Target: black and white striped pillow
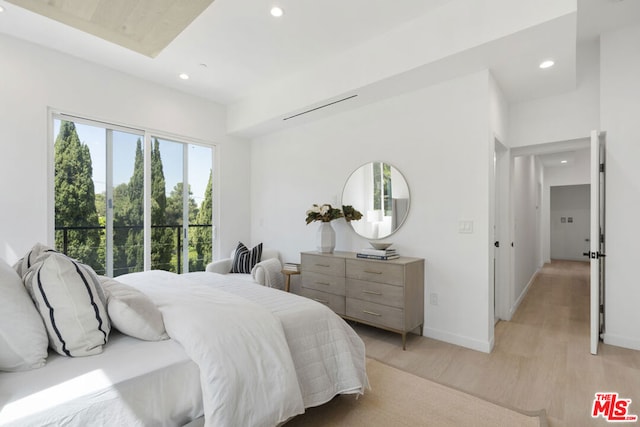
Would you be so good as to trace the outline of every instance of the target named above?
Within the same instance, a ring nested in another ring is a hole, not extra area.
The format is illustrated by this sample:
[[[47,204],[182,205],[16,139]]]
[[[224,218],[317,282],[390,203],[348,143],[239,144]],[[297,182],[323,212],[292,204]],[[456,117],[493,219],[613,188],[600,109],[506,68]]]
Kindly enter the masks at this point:
[[[53,249],[47,246],[40,243],[36,243],[29,252],[27,252],[25,256],[15,263],[13,267],[21,278],[25,275],[30,267],[35,264],[40,256],[48,254],[58,252]]]
[[[239,273],[250,274],[253,267],[261,260],[262,250],[262,242],[250,250],[241,242],[239,242],[234,254],[232,265],[231,273]]]
[[[59,354],[69,356],[87,356],[101,353],[103,345],[107,343],[111,327],[106,307],[106,300],[96,273],[89,267],[59,253],[53,252],[44,257],[40,257],[36,263],[31,266],[24,276],[24,282],[44,322],[49,339],[49,345]]]

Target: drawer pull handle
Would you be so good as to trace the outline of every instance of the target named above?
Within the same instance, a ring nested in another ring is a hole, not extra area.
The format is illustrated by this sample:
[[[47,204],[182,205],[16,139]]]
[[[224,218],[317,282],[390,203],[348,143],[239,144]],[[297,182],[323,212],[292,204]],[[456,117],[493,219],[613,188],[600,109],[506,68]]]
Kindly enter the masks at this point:
[[[383,274],[382,272],[376,271],[372,271],[364,270],[365,273],[374,274]]]
[[[324,282],[320,282],[316,281],[315,283],[321,285],[329,286],[332,284]]]
[[[321,267],[329,268],[330,266],[331,265],[323,264],[315,264],[316,266]]]
[[[376,316],[380,317],[382,315],[377,313],[376,313],[365,310],[363,310],[363,313]]]
[[[376,295],[381,296],[382,294],[383,293],[366,290],[363,290],[363,293],[374,295]]]
[[[316,301],[324,304],[328,304],[330,303],[326,300],[316,299],[318,298],[312,298]]]

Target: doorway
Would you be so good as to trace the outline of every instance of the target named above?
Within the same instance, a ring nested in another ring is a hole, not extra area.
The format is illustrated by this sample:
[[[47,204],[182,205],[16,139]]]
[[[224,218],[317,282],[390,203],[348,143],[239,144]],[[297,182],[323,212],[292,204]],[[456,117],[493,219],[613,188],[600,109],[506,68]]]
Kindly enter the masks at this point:
[[[573,185],[551,186],[550,191],[550,256],[552,260],[588,261],[590,224],[590,184],[582,184],[580,185]]]
[[[494,324],[501,320],[509,320],[508,302],[511,294],[509,288],[511,265],[509,231],[509,194],[510,152],[506,146],[494,138],[493,187],[493,286],[493,302]]]
[[[545,265],[551,261],[551,228],[552,224],[551,205],[551,188],[559,186],[586,185],[591,189],[590,202],[590,217],[588,223],[595,221],[593,214],[593,189],[603,187],[595,174],[595,186],[591,185],[594,181],[592,167],[592,137],[560,142],[513,148],[511,150],[511,210],[510,219],[512,223],[510,235],[515,247],[512,251],[512,280],[509,286],[512,293],[509,310],[512,315],[526,294],[537,272]],[[598,282],[590,289],[591,309],[591,329],[597,332],[598,320],[598,299],[601,305],[605,293]],[[604,252],[602,247],[593,249],[594,243],[598,244],[604,238],[603,233],[595,239],[589,236],[591,246],[590,257],[593,265],[594,251],[597,260],[599,252]],[[579,256],[574,249],[571,259],[586,261],[582,254],[586,248],[586,237],[582,235]],[[566,226],[577,223],[578,218],[573,214],[560,214],[559,225],[564,215]],[[536,198],[532,196],[532,190],[539,181],[542,192],[538,206]],[[535,212],[538,208],[541,215],[540,231],[536,233]],[[598,262],[598,273],[602,278],[603,257]],[[596,140],[600,139],[603,148],[605,135],[596,133]],[[532,256],[537,246],[540,256]],[[573,222],[568,223],[570,216]]]

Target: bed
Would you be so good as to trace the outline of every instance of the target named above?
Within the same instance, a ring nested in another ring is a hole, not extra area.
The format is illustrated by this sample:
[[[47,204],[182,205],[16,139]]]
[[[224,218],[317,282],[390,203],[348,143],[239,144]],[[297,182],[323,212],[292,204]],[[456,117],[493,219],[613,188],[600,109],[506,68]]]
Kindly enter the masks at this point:
[[[144,341],[113,331],[101,354],[84,357],[66,357],[50,352],[45,367],[21,372],[0,372],[0,425],[21,426],[155,425],[180,426],[199,419],[206,425],[274,426],[304,412],[305,408],[321,405],[339,394],[362,394],[368,386],[363,342],[343,320],[322,304],[299,296],[244,281],[234,280],[233,276],[206,272],[179,274],[162,271],[149,271],[118,276],[117,280],[146,294],[160,310],[170,339],[161,341]]]
[[[33,426],[86,425],[120,426],[153,425],[163,426],[182,425],[203,415],[201,391],[198,366],[186,354],[180,345],[173,340],[152,342],[144,341],[114,332],[102,353],[94,356],[72,358],[51,353],[44,368],[14,373],[0,372],[0,425]]]

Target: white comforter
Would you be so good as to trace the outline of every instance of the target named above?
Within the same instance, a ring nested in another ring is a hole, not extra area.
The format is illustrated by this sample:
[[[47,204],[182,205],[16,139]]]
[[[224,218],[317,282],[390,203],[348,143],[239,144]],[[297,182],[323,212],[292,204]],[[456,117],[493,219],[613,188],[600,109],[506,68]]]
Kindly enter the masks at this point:
[[[366,360],[364,343],[351,327],[341,318],[326,306],[310,299],[233,278],[233,274],[224,275],[204,272],[196,272],[180,275],[186,279],[237,295],[259,304],[269,310],[281,322],[296,370],[305,408],[317,406],[327,402],[338,394],[362,394],[369,385],[366,373]]]
[[[118,280],[136,287],[150,296],[162,312],[167,333],[184,347],[185,351],[200,368],[206,426],[273,426],[305,411],[294,366],[280,322],[266,309],[245,299],[184,278],[175,274],[159,271],[151,271],[120,276]]]
[[[179,275],[161,271],[152,271],[121,276],[117,280],[135,286],[149,295],[162,310],[168,334],[183,345],[187,353],[200,366],[207,425],[273,426],[311,407],[325,403],[337,394],[363,393],[368,384],[365,368],[365,351],[363,342],[344,321],[324,305],[302,297],[239,280],[234,280],[233,276],[204,272]]]

